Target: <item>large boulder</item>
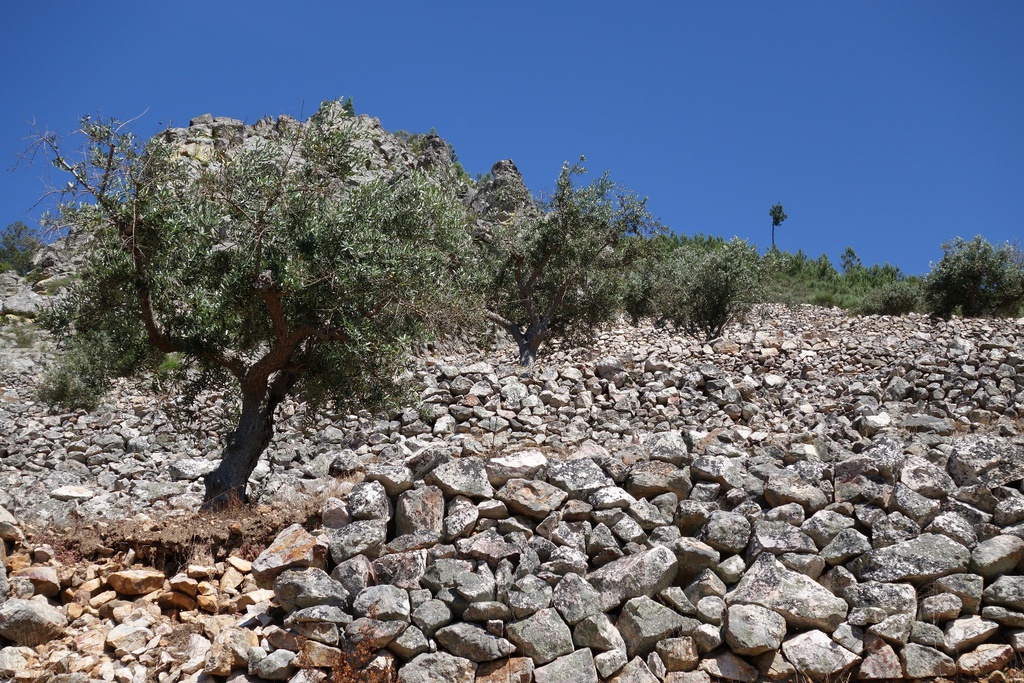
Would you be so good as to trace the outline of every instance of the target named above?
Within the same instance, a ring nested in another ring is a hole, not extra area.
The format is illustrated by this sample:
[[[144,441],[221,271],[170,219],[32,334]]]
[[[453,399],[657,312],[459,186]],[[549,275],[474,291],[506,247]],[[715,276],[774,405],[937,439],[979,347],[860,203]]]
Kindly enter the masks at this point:
[[[0,636],[20,645],[33,646],[44,644],[59,637],[68,622],[65,616],[58,610],[43,602],[32,600],[10,599],[0,603]]]
[[[950,574],[967,572],[972,555],[966,547],[944,535],[925,533],[913,539],[882,548],[875,549],[858,557],[850,563],[849,568],[859,579],[889,582],[924,582]]]
[[[831,634],[845,619],[848,611],[847,603],[807,576],[788,569],[772,555],[763,552],[742,578],[734,591],[727,596],[728,605],[749,604],[758,605],[781,615],[789,627],[797,629],[819,629]]]
[[[601,606],[604,611],[614,610],[631,598],[643,596],[649,597],[670,586],[675,578],[679,563],[676,554],[666,546],[657,546],[649,550],[621,558],[606,565],[588,575],[586,580],[601,594]]]

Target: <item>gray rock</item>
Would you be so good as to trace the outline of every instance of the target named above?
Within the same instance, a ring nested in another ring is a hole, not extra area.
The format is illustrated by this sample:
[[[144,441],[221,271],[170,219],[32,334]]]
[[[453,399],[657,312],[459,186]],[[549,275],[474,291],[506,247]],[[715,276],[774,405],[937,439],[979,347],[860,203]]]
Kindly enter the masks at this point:
[[[880,637],[893,644],[903,645],[907,643],[910,637],[914,621],[914,614],[899,613],[889,616],[877,623],[871,626],[867,630],[868,634]]]
[[[944,639],[945,651],[949,653],[959,653],[969,650],[986,641],[999,630],[999,624],[978,616],[973,616],[952,621],[946,626]]]
[[[552,597],[552,604],[558,611],[567,624],[573,625],[587,617],[600,612],[600,593],[582,577],[573,573],[568,573],[555,586]]]
[[[537,665],[546,664],[561,656],[573,652],[572,633],[554,608],[546,608],[535,613],[526,619],[509,625],[507,629],[508,637],[523,655],[532,658]]]
[[[697,668],[713,677],[731,681],[738,681],[742,683],[754,683],[758,677],[758,671],[733,653],[728,651],[723,651],[711,655],[701,660]]]
[[[853,609],[871,608],[880,610],[885,617],[897,614],[914,614],[917,606],[918,597],[917,592],[913,586],[908,584],[894,584],[870,581],[849,585],[839,593]]]
[[[392,515],[392,506],[383,484],[376,481],[366,481],[355,484],[349,496],[348,501],[349,512],[355,520],[380,520],[386,522],[390,520]]]
[[[671,492],[683,499],[689,495],[692,485],[686,471],[668,462],[657,460],[639,462],[630,467],[626,489],[630,494],[638,498],[651,498],[661,494]]]
[[[999,535],[979,543],[972,552],[971,557],[970,571],[981,576],[987,581],[1009,572],[1017,566],[1024,555],[1024,539],[1010,535]]]
[[[598,651],[620,650],[625,658],[626,646],[621,634],[611,622],[608,616],[603,613],[598,613],[582,620],[573,627],[573,642],[578,649],[588,647]]]
[[[686,619],[672,610],[645,596],[630,599],[623,607],[616,626],[626,644],[628,658],[639,656],[643,657],[653,650],[658,641],[678,635],[687,623]]]
[[[585,499],[587,495],[601,488],[615,484],[591,458],[577,458],[569,460],[550,460],[547,469],[547,481],[566,492],[572,497]]]
[[[490,483],[482,460],[475,458],[461,458],[452,460],[433,469],[427,476],[425,481],[440,488],[447,497],[461,495],[474,499],[489,499],[494,497],[494,490]]]
[[[993,487],[1024,479],[1024,447],[1004,439],[972,435],[959,440],[954,444],[948,467],[950,474],[958,486],[977,484]]]
[[[813,539],[818,548],[822,548],[832,541],[838,533],[844,529],[852,528],[855,524],[854,520],[847,516],[831,510],[819,510],[801,525],[801,530]]]
[[[556,486],[543,481],[522,479],[511,479],[496,493],[495,497],[506,505],[514,513],[521,514],[536,520],[541,520],[562,506],[569,494]]]
[[[539,683],[597,683],[598,679],[593,655],[589,649],[583,648],[561,657],[546,665],[534,669],[534,682]]]
[[[528,575],[515,582],[508,592],[508,604],[517,619],[521,619],[533,614],[550,606],[553,595],[553,590],[546,582],[534,575]]]
[[[816,628],[830,633],[845,620],[848,610],[848,604],[808,577],[788,570],[772,555],[766,553],[759,556],[732,593],[726,596],[727,604],[754,604],[779,613],[786,621],[788,627],[799,629]]]
[[[913,456],[908,457],[900,473],[900,482],[909,489],[927,498],[943,500],[956,489],[953,480],[945,470],[938,467],[922,457]]]
[[[473,662],[463,658],[454,656],[444,652],[420,654],[404,666],[400,668],[398,677],[399,683],[474,683],[476,667]]]
[[[248,671],[249,675],[266,680],[289,680],[295,671],[292,663],[297,654],[281,648],[256,661],[250,660]]]
[[[962,545],[943,535],[923,534],[917,538],[890,546],[873,550],[852,561],[848,568],[860,579],[892,582],[911,581],[924,581],[938,578],[948,574],[967,572],[970,560],[970,551]]]
[[[942,676],[951,676],[956,674],[956,664],[951,658],[936,649],[914,643],[909,643],[900,651],[900,660],[902,664],[905,677],[912,679],[927,678],[936,678]]]
[[[725,631],[725,641],[736,655],[753,656],[778,649],[786,635],[786,620],[776,612],[757,605],[733,605],[729,608]]]
[[[528,450],[496,458],[487,459],[485,467],[490,482],[493,487],[501,487],[511,479],[532,479],[546,467],[548,462],[547,458],[538,451]]]
[[[360,520],[338,529],[326,529],[331,556],[335,563],[340,563],[358,554],[362,554],[371,559],[376,558],[381,552],[387,539],[386,534],[387,528],[385,522],[378,520]]]
[[[960,614],[963,604],[960,598],[950,593],[942,593],[929,596],[922,600],[918,610],[918,619],[923,622],[936,623],[943,623],[957,618]]]
[[[273,588],[276,600],[285,610],[289,611],[317,605],[330,605],[344,608],[348,603],[350,596],[341,583],[333,579],[321,569],[315,568],[290,569],[283,572],[274,580]]]
[[[654,675],[643,659],[636,657],[629,661],[618,673],[614,679],[614,683],[659,683],[659,678]]]
[[[352,604],[353,611],[356,615],[381,620],[410,622],[411,609],[408,591],[392,585],[368,586],[356,596]]]
[[[751,557],[755,557],[763,552],[779,555],[783,553],[800,552],[813,553],[817,549],[812,539],[802,532],[800,528],[783,521],[772,521],[760,520],[754,524],[750,542],[749,552]]]
[[[459,623],[439,629],[435,637],[440,645],[456,656],[464,658],[474,662],[483,662],[509,656],[515,651],[515,647],[506,639],[492,635],[479,626],[465,623]]]
[[[432,637],[438,629],[450,623],[452,619],[452,614],[450,609],[442,600],[431,599],[424,602],[414,609],[411,614],[411,621],[428,637]]]
[[[58,610],[44,603],[33,600],[9,599],[0,604],[0,636],[23,646],[34,646],[46,643],[59,637],[68,622],[65,616]]]
[[[831,566],[842,564],[873,549],[868,538],[855,529],[849,528],[840,531],[820,552],[820,557]]]
[[[833,640],[826,634],[818,630],[811,630],[788,639],[782,645],[782,650],[786,658],[799,672],[815,681],[820,681],[844,671],[860,661],[860,657],[847,650]]]
[[[981,576],[973,574],[954,574],[937,579],[933,585],[936,590],[952,593],[961,599],[964,613],[973,614],[978,613],[983,593],[984,581]]]
[[[396,639],[389,643],[388,648],[404,661],[409,661],[419,655],[431,651],[431,641],[428,640],[423,632],[417,626],[408,626]]]
[[[731,554],[741,553],[747,546],[751,533],[751,526],[749,521],[741,515],[735,513],[722,511],[714,511],[705,526],[704,540],[708,545],[717,550]]]
[[[650,597],[673,583],[679,564],[676,553],[664,546],[657,546],[652,549],[628,556],[610,563],[586,576],[589,583],[601,594],[601,606],[604,611],[614,610],[631,598],[642,596]]]

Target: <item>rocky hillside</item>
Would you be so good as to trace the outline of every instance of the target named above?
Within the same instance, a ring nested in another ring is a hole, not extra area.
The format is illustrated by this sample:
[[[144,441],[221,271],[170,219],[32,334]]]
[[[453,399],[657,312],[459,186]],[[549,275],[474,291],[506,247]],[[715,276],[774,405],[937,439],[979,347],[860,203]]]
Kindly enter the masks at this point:
[[[1024,322],[849,316],[835,309],[763,306],[711,344],[652,325],[608,327],[589,348],[554,348],[529,369],[517,366],[515,349],[500,341],[480,351],[442,345],[422,350],[408,369],[413,391],[406,406],[388,413],[307,415],[302,404],[284,404],[275,439],[250,481],[254,505],[213,515],[195,513],[237,407],[230,395],[206,394],[190,409],[165,392],[159,377],[117,384],[95,412],[60,413],[35,400],[40,377],[54,353],[51,341],[30,322],[76,268],[65,249],[73,234],[38,257],[45,276],[33,286],[13,276],[0,276],[0,660],[0,680],[93,682],[328,681],[616,683],[866,679],[1002,676],[1024,646]],[[354,119],[366,163],[351,180],[426,168],[438,181],[456,183],[483,227],[521,209],[530,196],[512,162],[500,162],[480,185],[465,182],[440,137],[391,135],[370,117]],[[220,147],[246,144],[278,128],[302,125],[286,117],[254,123],[205,116],[164,135],[182,154],[205,164]]]
[[[364,660],[407,681],[668,681],[784,679],[798,671],[817,681],[848,670],[865,679],[981,675],[1007,666],[1024,646],[1017,629],[1024,628],[1024,440],[1019,435],[1024,394],[1024,336],[1020,321],[930,321],[925,318],[851,318],[829,309],[766,307],[709,346],[664,329],[621,327],[604,331],[593,349],[557,349],[531,369],[515,367],[513,350],[422,355],[413,372],[420,400],[391,415],[337,415],[304,425],[302,406],[293,406],[254,482],[263,495],[250,516],[284,524],[283,507],[320,513],[274,537],[232,520],[240,534],[224,533],[188,557],[174,530],[218,523],[195,516],[204,474],[214,465],[227,401],[214,395],[191,423],[172,415],[173,401],[141,385],[119,384],[104,407],[91,414],[53,414],[32,399],[46,347],[18,347],[14,327],[5,328],[0,472],[6,575],[0,594],[0,675],[22,680],[257,680],[311,681]],[[110,531],[136,541],[117,545]]]

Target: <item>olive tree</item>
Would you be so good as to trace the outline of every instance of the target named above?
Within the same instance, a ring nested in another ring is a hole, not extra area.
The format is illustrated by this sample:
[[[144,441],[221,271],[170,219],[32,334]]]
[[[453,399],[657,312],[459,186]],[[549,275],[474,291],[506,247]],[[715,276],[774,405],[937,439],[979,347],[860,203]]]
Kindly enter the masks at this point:
[[[725,242],[688,245],[672,252],[661,264],[655,278],[654,308],[661,317],[692,334],[702,334],[707,341],[721,335],[726,325],[739,319],[749,311],[755,301],[761,278],[761,265],[755,248],[738,238]]]
[[[958,238],[943,245],[944,253],[942,259],[934,265],[925,280],[924,296],[927,309],[935,317],[948,318],[957,313],[969,317],[992,315],[1007,316],[1016,314],[1024,305],[1024,253],[1018,246],[1008,243],[996,246],[979,235],[968,241]]]
[[[263,133],[199,159],[167,134],[141,146],[118,122],[83,119],[81,131],[88,142],[81,155],[73,155],[58,136],[43,133],[38,142],[51,153],[54,166],[67,173],[73,201],[62,205],[60,220],[85,234],[86,268],[49,319],[75,358],[89,357],[102,374],[130,374],[161,354],[176,354],[184,389],[226,388],[234,391],[240,403],[236,425],[226,438],[219,467],[206,478],[205,507],[219,507],[233,500],[246,500],[246,483],[273,436],[276,410],[288,396],[302,397],[315,407],[330,401],[338,408],[379,405],[401,388],[397,377],[410,344],[442,325],[449,325],[460,295],[459,256],[467,251],[469,237],[465,210],[443,185],[420,173],[387,171],[357,183],[352,169],[369,167],[358,138],[365,133],[339,103],[326,103],[305,124],[283,117]]]
[[[552,195],[539,212],[520,212],[477,236],[484,245],[482,261],[489,273],[486,286],[486,317],[511,335],[518,347],[520,365],[532,365],[542,344],[555,337],[579,338],[619,313],[623,282],[627,267],[650,249],[649,238],[665,231],[646,209],[646,199],[619,188],[606,173],[582,187],[574,182],[586,170],[579,165],[564,164]]]

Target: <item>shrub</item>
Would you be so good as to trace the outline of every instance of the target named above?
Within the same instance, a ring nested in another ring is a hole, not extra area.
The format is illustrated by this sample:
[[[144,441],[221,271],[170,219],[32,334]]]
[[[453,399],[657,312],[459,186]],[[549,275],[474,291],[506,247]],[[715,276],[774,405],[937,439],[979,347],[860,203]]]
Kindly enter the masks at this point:
[[[726,325],[741,318],[748,312],[754,302],[760,280],[761,268],[755,248],[738,239],[705,249],[694,247],[679,249],[666,259],[655,293],[656,308],[663,318],[693,334],[701,333],[709,340],[720,335]]]
[[[17,221],[8,225],[0,231],[0,272],[12,270],[23,277],[32,271],[32,260],[43,244],[38,232],[20,221]]]
[[[890,284],[870,290],[864,297],[855,312],[864,315],[904,315],[920,309],[922,296],[920,279],[915,278],[906,278]]]
[[[949,318],[956,313],[967,317],[990,316],[1010,316],[1016,314],[1024,303],[1024,253],[1015,245],[1008,242],[996,247],[979,235],[969,242],[959,238],[943,245],[944,255],[928,274],[924,288],[925,308],[936,318]]]

